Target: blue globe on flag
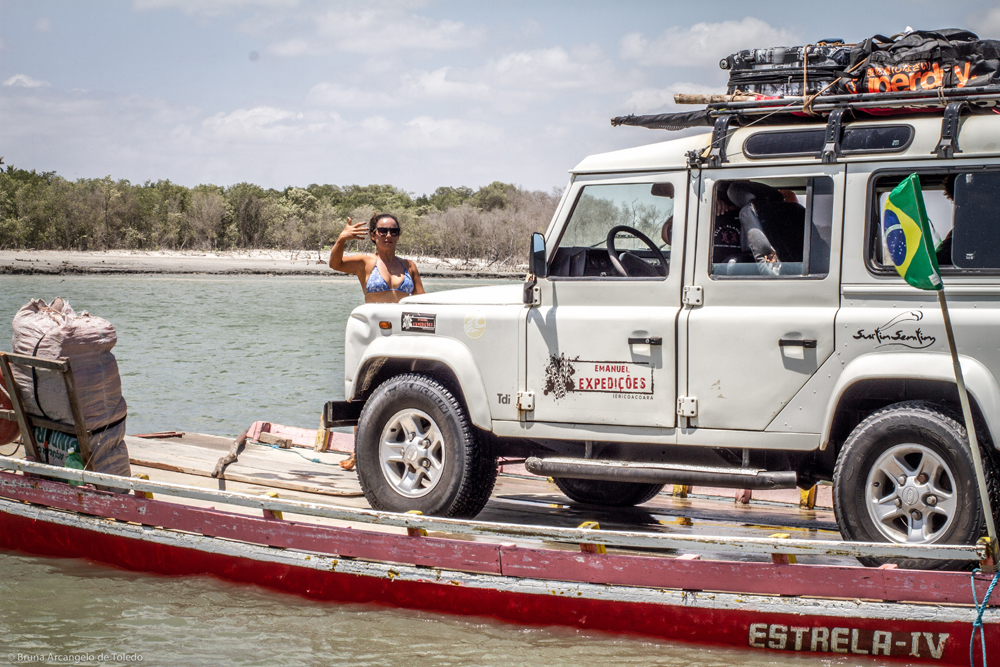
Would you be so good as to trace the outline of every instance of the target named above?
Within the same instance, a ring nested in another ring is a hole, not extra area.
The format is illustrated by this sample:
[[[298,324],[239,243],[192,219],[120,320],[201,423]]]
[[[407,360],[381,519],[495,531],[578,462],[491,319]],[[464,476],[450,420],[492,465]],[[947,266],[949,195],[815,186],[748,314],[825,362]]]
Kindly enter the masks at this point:
[[[893,211],[887,209],[884,213],[883,222],[886,246],[894,265],[898,266],[902,265],[906,258],[907,250],[906,237],[899,219]]]

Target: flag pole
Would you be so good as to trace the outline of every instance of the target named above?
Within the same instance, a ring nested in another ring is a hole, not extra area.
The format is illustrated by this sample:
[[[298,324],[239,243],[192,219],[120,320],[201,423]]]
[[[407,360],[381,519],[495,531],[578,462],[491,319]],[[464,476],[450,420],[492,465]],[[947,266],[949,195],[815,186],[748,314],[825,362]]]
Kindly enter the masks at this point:
[[[953,362],[960,402],[968,434],[981,501],[986,514],[987,535],[995,543],[997,536],[988,490],[985,479],[983,464],[968,396],[954,338],[952,326],[943,287],[937,293],[943,316],[946,335]]]

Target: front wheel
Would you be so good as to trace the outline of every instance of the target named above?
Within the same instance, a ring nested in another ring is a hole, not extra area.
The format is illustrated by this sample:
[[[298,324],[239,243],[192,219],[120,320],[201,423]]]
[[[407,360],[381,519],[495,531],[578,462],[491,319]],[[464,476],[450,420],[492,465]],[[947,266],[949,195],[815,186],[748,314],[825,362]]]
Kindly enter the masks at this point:
[[[428,376],[409,374],[395,377],[383,383],[366,403],[360,415],[356,440],[356,459],[359,480],[366,499],[374,509],[395,512],[419,511],[426,515],[472,518],[480,512],[490,497],[497,476],[497,462],[488,439],[479,436],[458,399],[443,384]]]
[[[556,485],[567,497],[578,502],[599,505],[619,507],[627,507],[642,504],[654,498],[664,486],[663,484],[638,483],[570,478],[552,478]]]
[[[854,429],[840,453],[834,473],[833,497],[835,514],[842,534],[849,540],[920,545],[941,544],[974,544],[984,530],[985,518],[978,490],[974,464],[965,428],[937,405],[922,401],[910,401],[889,406],[875,412]],[[941,570],[970,568],[971,562],[962,560],[886,559],[863,557],[859,561],[870,566],[893,562],[902,568]],[[988,485],[995,487],[991,457],[984,457]]]

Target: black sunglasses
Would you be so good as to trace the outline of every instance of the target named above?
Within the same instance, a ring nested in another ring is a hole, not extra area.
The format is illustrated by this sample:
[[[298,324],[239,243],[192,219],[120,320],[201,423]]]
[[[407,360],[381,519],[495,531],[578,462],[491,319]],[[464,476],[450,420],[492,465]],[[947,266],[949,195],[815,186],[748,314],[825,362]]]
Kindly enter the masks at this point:
[[[400,236],[401,230],[397,227],[392,228],[374,228],[374,233],[384,236],[390,235],[396,237]]]

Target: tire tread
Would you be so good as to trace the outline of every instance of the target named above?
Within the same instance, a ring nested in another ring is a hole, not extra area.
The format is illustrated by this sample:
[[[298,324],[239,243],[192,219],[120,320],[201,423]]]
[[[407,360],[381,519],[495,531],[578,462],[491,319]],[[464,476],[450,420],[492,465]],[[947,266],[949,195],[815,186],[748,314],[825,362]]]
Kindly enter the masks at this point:
[[[497,459],[491,440],[482,436],[468,418],[467,411],[459,399],[444,383],[430,376],[417,373],[409,373],[389,378],[377,389],[362,411],[359,422],[369,419],[375,406],[385,400],[390,400],[394,393],[405,389],[418,393],[435,404],[444,415],[454,415],[459,432],[464,459],[471,464],[464,467],[464,472],[453,501],[442,516],[461,518],[472,518],[480,512],[488,501],[494,487],[497,475]],[[366,482],[366,476],[359,471],[359,479],[364,495],[374,509],[382,511],[394,511],[384,505]]]

